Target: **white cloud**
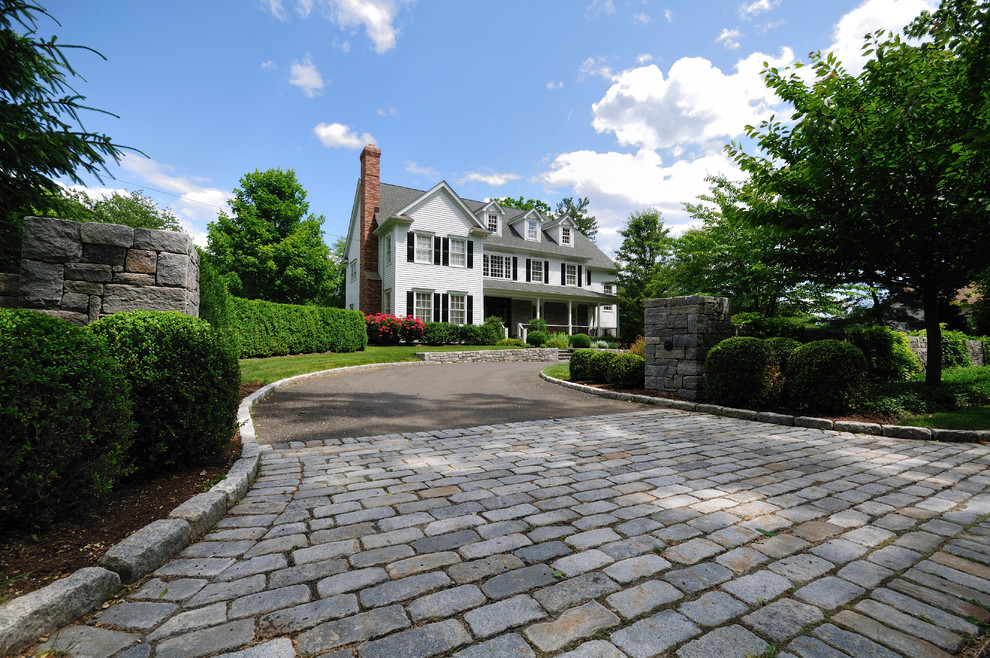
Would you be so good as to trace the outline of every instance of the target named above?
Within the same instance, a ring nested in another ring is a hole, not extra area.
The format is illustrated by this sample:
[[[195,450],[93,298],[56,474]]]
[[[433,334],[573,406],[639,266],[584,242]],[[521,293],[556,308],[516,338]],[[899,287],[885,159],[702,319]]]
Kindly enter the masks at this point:
[[[296,12],[304,19],[308,19],[314,9],[318,9],[323,16],[343,29],[354,31],[363,28],[374,45],[376,52],[384,53],[396,46],[398,30],[395,26],[396,17],[404,5],[412,4],[413,0],[296,0]],[[279,20],[284,21],[288,19],[282,0],[262,0],[262,5]],[[349,48],[349,44],[345,41],[345,53]]]
[[[751,17],[771,10],[779,4],[780,0],[753,0],[753,1],[745,3],[740,7],[740,14],[746,17]]]
[[[642,65],[648,63],[654,59],[653,55],[644,53],[637,56],[636,60],[638,64]]]
[[[375,139],[367,132],[360,136],[346,125],[339,123],[328,123],[322,122],[313,129],[313,133],[317,136],[323,145],[329,148],[345,148],[351,150],[357,150],[362,148],[367,144],[375,143]]]
[[[388,104],[387,109],[383,108],[379,108],[375,111],[379,116],[386,117],[399,117],[399,111],[394,107]]]
[[[269,60],[262,63],[260,68],[265,71],[276,70],[277,66],[274,61]]]
[[[546,84],[546,88],[550,90],[561,89],[564,85],[563,81],[550,81]]]
[[[282,0],[262,0],[262,2],[273,15],[280,21],[285,21],[286,17],[283,5]]]
[[[289,80],[290,84],[300,87],[308,97],[313,98],[321,92],[325,85],[322,77],[308,55],[300,63],[294,60],[291,66],[291,76]]]
[[[668,23],[672,23],[673,21],[673,12],[669,9],[665,9],[664,12],[664,16]]]
[[[836,25],[833,32],[834,43],[826,50],[833,52],[849,73],[857,74],[862,70],[866,60],[861,53],[865,35],[880,30],[898,32],[924,10],[934,10],[938,3],[934,0],[866,0],[855,9],[844,15]]]
[[[579,79],[583,79],[583,75],[591,75],[611,80],[613,76],[613,71],[605,62],[605,57],[590,57],[584,61],[579,69],[581,75]]]
[[[739,38],[743,36],[742,32],[736,29],[731,29],[725,28],[714,41],[721,42],[725,48],[732,50],[738,49],[741,45]]]
[[[462,184],[470,182],[480,182],[490,186],[500,186],[514,180],[518,180],[521,176],[511,173],[493,173],[467,172],[458,182]]]
[[[644,25],[652,23],[652,18],[648,15],[644,13],[638,13],[633,16],[633,22],[636,24],[642,24]]]
[[[606,15],[613,15],[615,11],[613,0],[593,0],[586,6],[585,13],[586,19],[590,20],[598,17],[603,14]]]
[[[314,0],[298,0],[297,8],[296,9],[300,16],[307,19],[312,11],[314,4]]]
[[[427,178],[433,180],[440,180],[441,174],[431,167],[423,167],[412,161],[405,161],[405,171],[409,173]]]

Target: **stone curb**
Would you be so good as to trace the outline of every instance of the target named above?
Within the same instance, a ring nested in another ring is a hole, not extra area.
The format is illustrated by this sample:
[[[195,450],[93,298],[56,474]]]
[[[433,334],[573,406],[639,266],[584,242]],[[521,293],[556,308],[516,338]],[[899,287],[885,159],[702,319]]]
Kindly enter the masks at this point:
[[[0,655],[7,655],[33,643],[39,638],[77,620],[95,610],[118,591],[121,585],[133,582],[163,566],[210,528],[246,493],[257,475],[261,452],[270,446],[259,446],[250,413],[253,406],[281,388],[309,379],[351,370],[401,366],[432,365],[424,362],[401,362],[385,364],[372,364],[327,370],[290,377],[267,385],[243,400],[238,409],[237,421],[241,431],[242,453],[223,480],[206,492],[193,497],[171,511],[168,519],[155,520],[110,548],[99,561],[100,567],[86,567],[45,587],[15,599],[0,607]]]
[[[830,419],[791,415],[732,408],[700,403],[609,391],[552,377],[541,372],[540,377],[549,382],[602,397],[621,400],[684,411],[709,414],[722,417],[755,421],[781,425],[873,435],[885,437],[961,443],[990,441],[990,430],[954,430],[885,425],[850,421],[834,421]]]

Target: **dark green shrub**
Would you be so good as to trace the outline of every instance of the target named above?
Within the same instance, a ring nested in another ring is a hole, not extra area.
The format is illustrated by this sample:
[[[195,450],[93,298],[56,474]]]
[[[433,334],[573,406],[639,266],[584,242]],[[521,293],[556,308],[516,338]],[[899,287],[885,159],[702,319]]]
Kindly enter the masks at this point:
[[[591,347],[591,338],[587,334],[579,333],[570,337],[570,345],[575,348],[582,349]]]
[[[575,351],[572,355],[570,361],[570,381],[587,381],[591,379],[590,366],[591,357],[597,352],[589,349],[581,349]]]
[[[350,352],[363,350],[369,341],[363,313],[355,311],[325,307],[280,304],[259,300],[248,300],[232,297],[232,305],[235,315],[235,326],[241,358],[262,357],[325,352]]]
[[[484,320],[483,327],[485,331],[485,342],[481,344],[493,345],[506,338],[505,329],[502,318],[498,316],[490,316]]]
[[[942,368],[950,368],[967,366],[971,365],[968,349],[966,343],[968,336],[959,331],[941,331],[941,344]]]
[[[716,404],[734,407],[757,408],[772,401],[775,366],[772,349],[765,341],[751,337],[733,337],[719,343],[708,352],[704,368],[705,384],[709,401]]]
[[[862,401],[868,389],[867,363],[862,351],[854,345],[836,340],[826,339],[805,344],[794,351],[788,361],[785,386],[789,402],[799,407],[817,409],[825,412],[842,413],[854,408]]]
[[[206,463],[220,455],[234,435],[236,413],[239,402],[240,373],[237,357],[215,328],[203,320],[175,312],[133,311],[108,316],[90,326],[93,333],[105,341],[111,355],[122,366],[124,376],[130,384],[135,405],[134,419],[138,427],[130,453],[138,469],[148,473]]]
[[[778,365],[781,372],[785,372],[787,361],[791,353],[796,349],[801,346],[800,342],[791,338],[783,337],[766,338],[765,341],[771,351],[772,356]]]
[[[483,326],[468,324],[458,326],[458,337],[460,341],[466,345],[483,345],[492,344],[496,341],[490,341],[493,335],[492,331]]]
[[[599,384],[604,384],[608,383],[608,369],[610,364],[619,354],[615,352],[603,351],[595,351],[591,357],[588,366],[588,379],[594,383]]]
[[[240,345],[236,329],[237,319],[233,298],[228,289],[227,283],[201,249],[197,248],[200,257],[199,282],[200,298],[199,317],[209,322],[229,341],[239,355]]]
[[[623,389],[640,389],[644,387],[645,381],[645,359],[639,355],[628,353],[616,354],[607,367],[606,378],[608,385]]]
[[[886,327],[870,327],[852,331],[850,335],[852,343],[863,351],[870,377],[875,380],[905,380],[920,373],[920,363],[916,355],[909,347],[906,334],[894,331]]]
[[[543,318],[534,318],[529,321],[528,326],[528,332],[536,331],[547,332],[548,326],[546,322]]]
[[[519,339],[515,338],[503,338],[495,343],[496,347],[511,348],[526,348],[529,346],[525,342]]]
[[[439,346],[459,342],[460,338],[459,326],[444,322],[428,322],[424,324],[423,337],[423,342],[429,345]]]
[[[546,333],[542,331],[529,331],[526,338],[526,342],[533,347],[542,347],[548,339],[548,337]]]
[[[126,454],[134,431],[128,385],[117,362],[111,358],[105,345],[88,330],[36,311],[0,309],[0,492],[0,527],[41,527],[58,518],[72,515],[109,492],[117,480],[131,471]]]

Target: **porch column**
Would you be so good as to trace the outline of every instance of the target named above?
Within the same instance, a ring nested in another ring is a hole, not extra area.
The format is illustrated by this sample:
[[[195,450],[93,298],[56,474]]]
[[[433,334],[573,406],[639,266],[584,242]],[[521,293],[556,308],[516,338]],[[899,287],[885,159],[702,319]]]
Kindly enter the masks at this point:
[[[572,300],[568,300],[568,333],[569,335],[573,333],[573,328],[572,307],[573,303]]]
[[[542,305],[541,301],[542,300],[538,297],[536,301],[537,305],[537,312],[536,316],[537,318],[541,318]]]

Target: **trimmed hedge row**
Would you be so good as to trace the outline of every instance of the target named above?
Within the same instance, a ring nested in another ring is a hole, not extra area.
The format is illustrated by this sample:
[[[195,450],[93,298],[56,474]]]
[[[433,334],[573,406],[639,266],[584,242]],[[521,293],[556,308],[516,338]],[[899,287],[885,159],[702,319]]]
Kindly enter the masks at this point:
[[[240,358],[279,356],[293,354],[332,352],[351,352],[363,350],[368,342],[363,313],[356,311],[325,307],[280,304],[259,300],[247,300],[234,297],[232,305],[235,319],[234,332],[240,351]]]
[[[590,381],[597,384],[604,384],[623,389],[638,389],[643,387],[645,382],[645,359],[635,354],[585,349],[578,349],[570,356],[570,381]]]

